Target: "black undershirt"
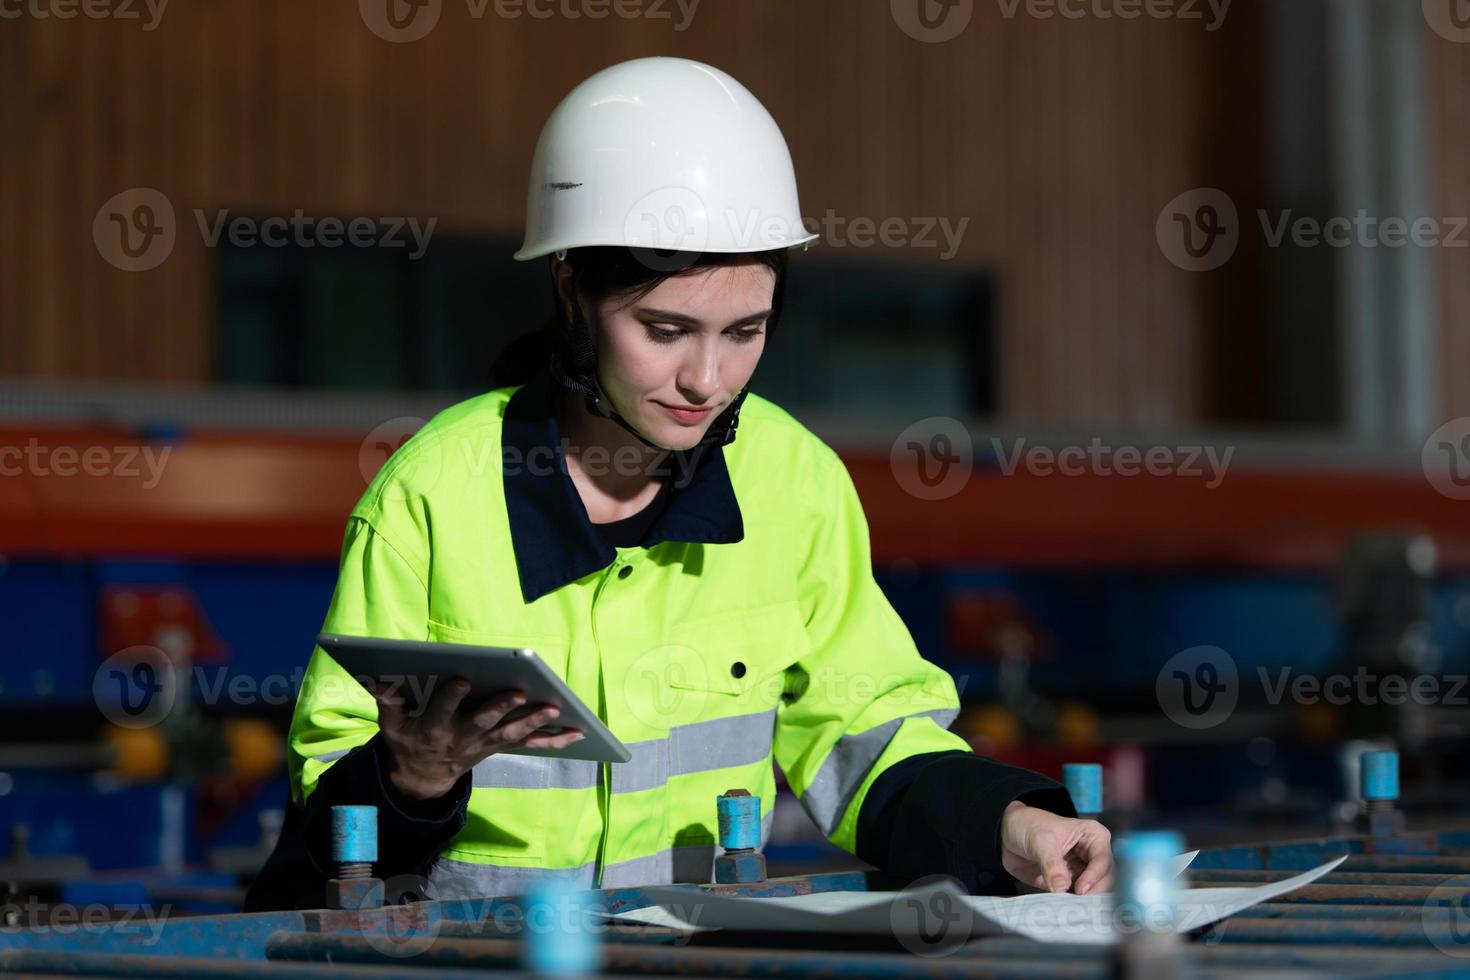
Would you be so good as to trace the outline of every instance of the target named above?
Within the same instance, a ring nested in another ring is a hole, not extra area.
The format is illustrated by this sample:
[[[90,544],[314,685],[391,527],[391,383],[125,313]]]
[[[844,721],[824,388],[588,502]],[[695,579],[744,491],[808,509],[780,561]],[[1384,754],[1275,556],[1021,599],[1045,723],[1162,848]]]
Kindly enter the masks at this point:
[[[660,481],[660,486],[656,496],[644,509],[628,517],[611,522],[592,524],[610,547],[633,547],[641,544],[647,532],[665,508],[668,499],[670,484],[666,481]]]

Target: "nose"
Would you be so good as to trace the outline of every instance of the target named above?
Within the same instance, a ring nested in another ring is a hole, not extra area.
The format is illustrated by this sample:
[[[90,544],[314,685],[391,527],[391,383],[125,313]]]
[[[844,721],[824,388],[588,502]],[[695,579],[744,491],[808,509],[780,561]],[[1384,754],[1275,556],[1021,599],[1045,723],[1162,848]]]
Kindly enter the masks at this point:
[[[713,398],[719,390],[720,348],[716,337],[703,336],[693,345],[690,354],[682,363],[676,379],[676,383],[682,395],[694,404],[701,404]]]

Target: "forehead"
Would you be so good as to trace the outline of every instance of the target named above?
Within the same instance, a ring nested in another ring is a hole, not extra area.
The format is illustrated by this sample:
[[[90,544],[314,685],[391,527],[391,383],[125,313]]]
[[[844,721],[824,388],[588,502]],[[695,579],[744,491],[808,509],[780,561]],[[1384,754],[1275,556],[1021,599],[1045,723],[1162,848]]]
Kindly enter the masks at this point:
[[[773,295],[775,280],[775,271],[760,263],[751,262],[734,265],[709,267],[684,275],[676,275],[666,278],[634,305],[697,314],[699,310],[726,312],[734,312],[738,315],[759,311],[769,306]]]

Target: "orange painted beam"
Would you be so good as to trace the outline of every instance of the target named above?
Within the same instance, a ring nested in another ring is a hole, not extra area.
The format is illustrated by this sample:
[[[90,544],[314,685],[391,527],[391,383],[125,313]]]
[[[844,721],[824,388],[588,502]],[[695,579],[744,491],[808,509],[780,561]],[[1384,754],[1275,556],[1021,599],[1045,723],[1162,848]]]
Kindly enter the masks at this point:
[[[977,468],[961,492],[941,501],[918,500],[895,481],[886,455],[865,451],[844,454],[869,516],[875,560],[1043,568],[1119,566],[1316,569],[1335,566],[1350,536],[1365,529],[1419,529],[1436,538],[1443,567],[1470,569],[1470,505],[1440,496],[1418,473],[1326,473],[1300,469],[1251,469],[1238,462],[1218,487],[1178,476],[1039,476],[1020,471],[1008,476]],[[347,514],[364,490],[377,460],[359,461],[359,442],[349,437],[195,432],[175,445],[146,444],[122,430],[57,428],[0,431],[0,551],[10,556],[170,556],[217,559],[336,560]],[[28,451],[18,461],[12,447]]]
[[[1293,568],[1320,569],[1338,565],[1348,541],[1357,533],[1374,530],[1416,530],[1430,534],[1437,543],[1442,568],[1470,568],[1470,504],[1439,495],[1418,473],[1371,473],[1249,468],[1237,463],[1217,488],[1209,489],[1202,480],[1168,476],[1038,476],[1020,471],[1008,476],[976,470],[962,492],[943,501],[915,500],[893,479],[886,458],[846,458],[869,515],[875,556],[900,557],[924,563],[981,562],[1023,567],[1112,565]]]

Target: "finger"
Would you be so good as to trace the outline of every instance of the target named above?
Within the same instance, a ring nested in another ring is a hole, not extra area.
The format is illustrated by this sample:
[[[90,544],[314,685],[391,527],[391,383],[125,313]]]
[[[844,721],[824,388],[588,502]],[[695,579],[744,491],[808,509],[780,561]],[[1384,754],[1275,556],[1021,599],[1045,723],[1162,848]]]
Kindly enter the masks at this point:
[[[377,699],[378,709],[378,724],[381,729],[396,730],[404,726],[403,707],[403,700],[399,698],[391,698],[381,697]]]
[[[365,685],[377,704],[379,728],[395,729],[402,726],[404,698],[397,692],[398,684],[393,682],[380,682],[369,679]]]
[[[504,743],[519,742],[534,733],[536,729],[559,716],[559,709],[549,705],[517,720],[503,724],[494,731],[497,741]]]
[[[502,721],[505,715],[524,704],[527,698],[521,691],[511,690],[497,695],[474,712],[471,719],[474,725],[486,731],[493,729]]]
[[[1075,850],[1080,851],[1087,860],[1086,868],[1077,879],[1075,891],[1079,895],[1110,888],[1113,869],[1113,858],[1109,837],[1096,835],[1084,839]]]
[[[405,699],[397,690],[396,686],[390,686],[386,688],[371,688],[369,689],[375,701],[381,704],[388,703],[402,705]]]
[[[540,734],[529,736],[520,743],[525,747],[540,749],[560,749],[582,740],[585,736],[579,731],[575,729],[569,729],[557,735]]]
[[[402,704],[403,697],[399,689],[400,685],[399,681],[383,678],[359,677],[358,679],[376,701],[394,701]]]
[[[447,728],[451,726],[458,707],[470,690],[470,683],[461,676],[452,679],[433,695],[424,717],[425,726],[436,728]]]
[[[1054,841],[1043,838],[1037,842],[1039,853],[1032,856],[1040,864],[1045,880],[1044,887],[1051,892],[1066,892],[1072,885],[1073,877],[1059,848]]]

